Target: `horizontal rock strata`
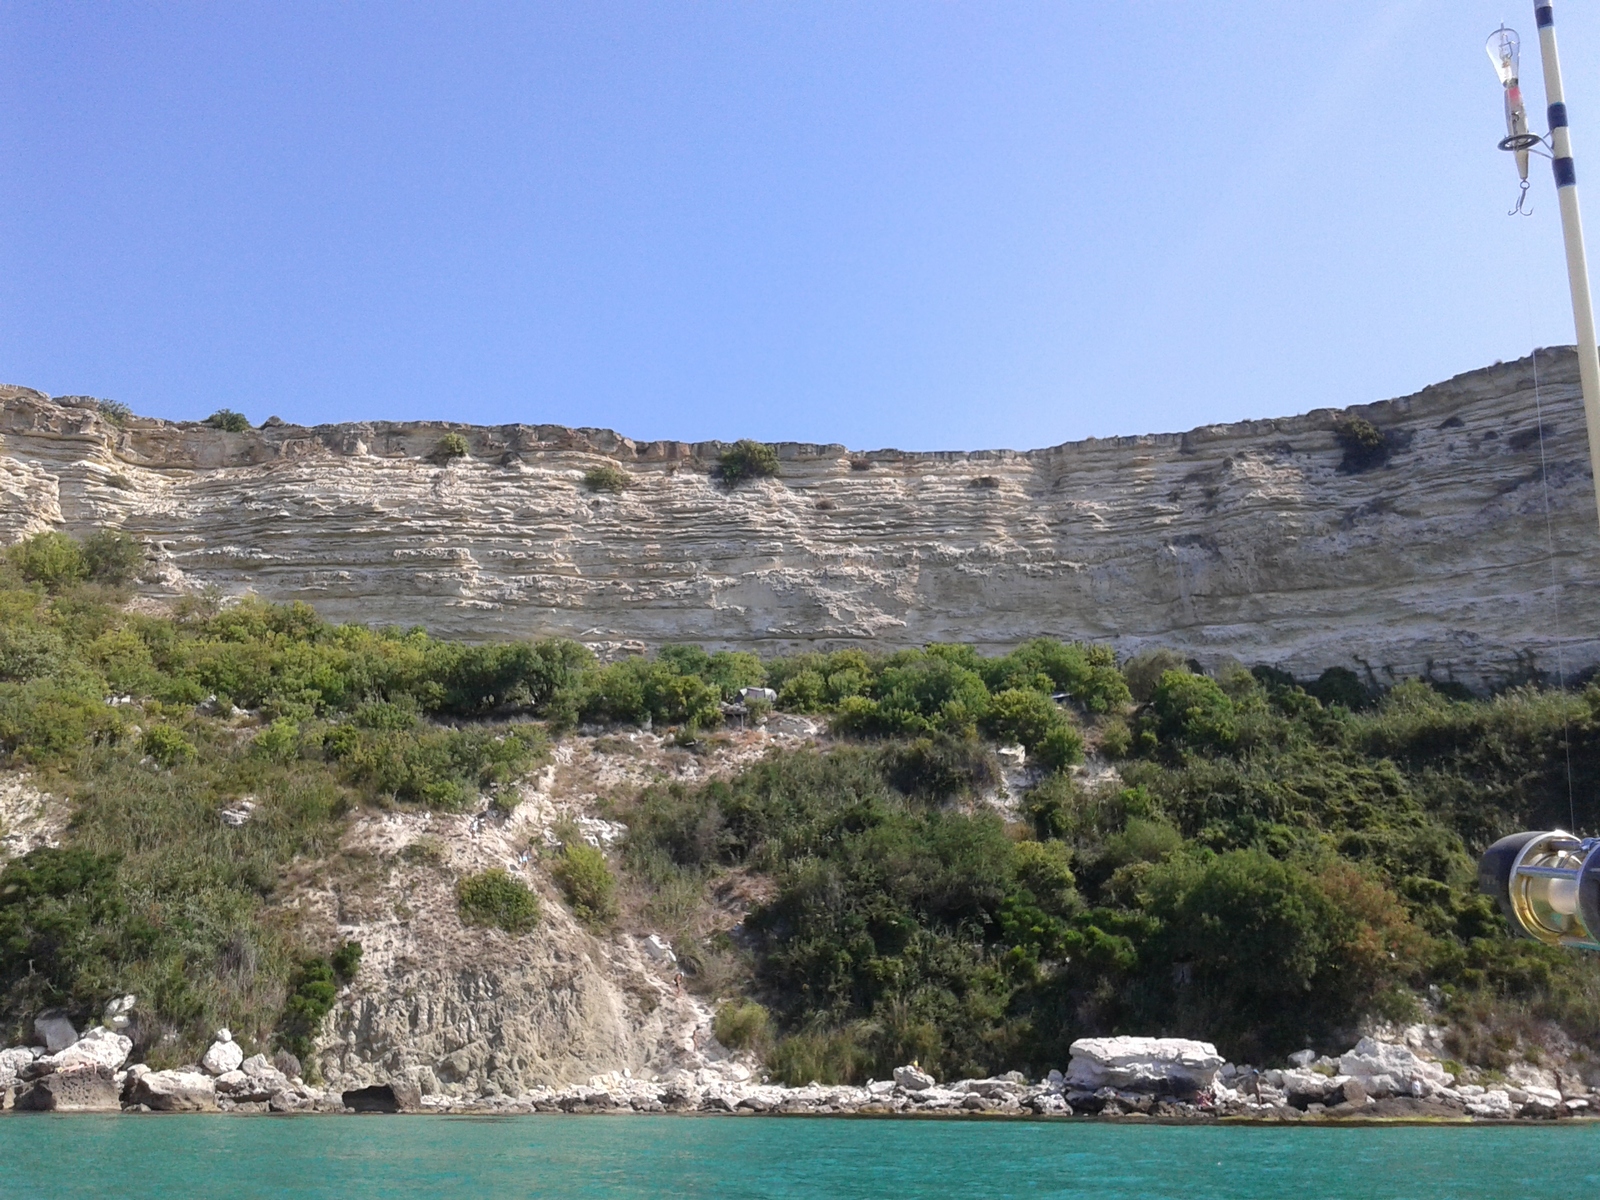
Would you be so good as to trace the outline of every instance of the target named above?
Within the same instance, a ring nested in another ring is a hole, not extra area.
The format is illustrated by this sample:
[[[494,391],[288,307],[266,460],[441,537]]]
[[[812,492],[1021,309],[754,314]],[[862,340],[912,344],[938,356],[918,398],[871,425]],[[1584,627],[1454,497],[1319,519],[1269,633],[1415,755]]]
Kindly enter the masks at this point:
[[[1568,671],[1600,662],[1600,592],[1591,587],[1598,537],[1574,358],[1563,349],[1540,352],[1538,406],[1532,360],[1494,365],[1390,402],[1143,437],[1096,439],[1027,452],[853,453],[838,445],[781,444],[782,476],[722,489],[711,473],[721,444],[636,443],[608,431],[530,424],[482,428],[435,422],[266,427],[241,433],[135,417],[113,425],[90,400],[0,388],[0,540],[47,528],[121,527],[155,546],[152,592],[204,586],[310,601],[329,618],[412,625],[455,636],[562,635],[599,643],[688,641],[769,650],[860,644],[889,647],[955,639],[997,649],[1038,634],[1111,641],[1126,653],[1153,642],[1310,673],[1338,663],[1387,679],[1428,671],[1478,687],[1557,663],[1557,599]],[[1363,416],[1387,435],[1388,461],[1350,473],[1334,428],[1346,416]],[[587,491],[583,473],[598,465],[623,466],[634,484],[619,494]],[[463,436],[470,453],[445,462],[434,451],[446,432]]]

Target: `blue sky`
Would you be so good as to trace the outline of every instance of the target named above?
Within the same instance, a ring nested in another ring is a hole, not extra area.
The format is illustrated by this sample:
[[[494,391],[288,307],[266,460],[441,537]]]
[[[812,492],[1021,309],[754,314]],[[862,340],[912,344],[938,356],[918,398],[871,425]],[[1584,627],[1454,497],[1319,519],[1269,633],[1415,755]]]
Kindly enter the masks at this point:
[[[836,440],[857,448],[1027,447],[1379,400],[1573,335],[1549,167],[1536,161],[1533,219],[1506,217],[1516,187],[1483,38],[1503,19],[1524,33],[1531,110],[1543,112],[1532,5],[1459,0],[1063,3],[373,3],[0,3],[0,147],[9,180],[0,210],[0,380],[115,398],[149,414],[192,419],[224,406],[299,422],[417,417],[608,426],[638,438]],[[1571,2],[1556,6],[1592,245],[1600,240],[1600,17]]]

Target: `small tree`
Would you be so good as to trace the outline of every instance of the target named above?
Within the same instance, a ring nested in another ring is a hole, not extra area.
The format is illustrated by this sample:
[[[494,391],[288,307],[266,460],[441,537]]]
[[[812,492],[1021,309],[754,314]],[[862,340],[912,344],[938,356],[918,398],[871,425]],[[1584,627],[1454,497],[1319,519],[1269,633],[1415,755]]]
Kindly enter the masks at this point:
[[[471,450],[465,437],[459,433],[451,432],[443,436],[436,445],[432,456],[443,463],[459,458],[466,457]]]
[[[749,479],[778,476],[780,468],[776,450],[770,445],[749,439],[741,439],[721,454],[715,474],[724,486],[731,488]]]

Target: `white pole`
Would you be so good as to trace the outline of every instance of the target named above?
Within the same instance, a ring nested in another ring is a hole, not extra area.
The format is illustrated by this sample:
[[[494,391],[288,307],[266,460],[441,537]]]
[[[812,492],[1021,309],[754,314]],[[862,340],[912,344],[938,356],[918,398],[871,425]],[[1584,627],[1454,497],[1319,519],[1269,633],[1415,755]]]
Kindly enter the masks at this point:
[[[1600,367],[1574,165],[1551,3],[1535,0],[1535,15],[1538,28],[1553,155],[1553,171],[1557,189],[1564,236],[1592,473],[1596,492],[1597,514],[1600,514]]]

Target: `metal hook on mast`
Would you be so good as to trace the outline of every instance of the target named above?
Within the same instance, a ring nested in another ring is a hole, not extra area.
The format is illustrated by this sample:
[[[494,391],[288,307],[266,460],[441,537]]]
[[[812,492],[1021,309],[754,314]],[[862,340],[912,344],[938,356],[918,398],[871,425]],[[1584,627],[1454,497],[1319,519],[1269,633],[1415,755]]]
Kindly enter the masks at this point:
[[[1534,213],[1531,204],[1527,203],[1530,185],[1528,180],[1523,179],[1520,184],[1520,189],[1514,208],[1508,211],[1508,216],[1517,215],[1530,216]]]

